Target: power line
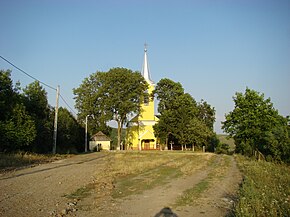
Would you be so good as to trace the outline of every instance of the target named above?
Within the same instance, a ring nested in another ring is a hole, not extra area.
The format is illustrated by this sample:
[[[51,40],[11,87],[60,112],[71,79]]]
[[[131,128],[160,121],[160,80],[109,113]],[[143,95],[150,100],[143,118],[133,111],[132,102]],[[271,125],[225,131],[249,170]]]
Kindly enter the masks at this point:
[[[18,67],[14,64],[2,56],[0,54],[0,58],[2,59],[18,70],[34,80],[35,80],[47,87],[53,90],[57,91],[57,89],[47,84],[32,76],[20,68]],[[74,112],[74,111],[64,98],[60,93],[60,96],[63,101],[66,105],[71,111],[73,113],[77,116],[76,112]]]
[[[56,91],[57,89],[37,79],[26,72],[25,71],[18,67],[14,64],[5,58],[0,55],[1,60],[2,59],[11,65],[15,68],[17,69],[29,77],[35,80],[49,88],[54,90]]]
[[[73,113],[77,116],[76,112],[74,112],[74,111],[69,105],[60,93],[60,97],[67,106],[68,106],[72,113]]]

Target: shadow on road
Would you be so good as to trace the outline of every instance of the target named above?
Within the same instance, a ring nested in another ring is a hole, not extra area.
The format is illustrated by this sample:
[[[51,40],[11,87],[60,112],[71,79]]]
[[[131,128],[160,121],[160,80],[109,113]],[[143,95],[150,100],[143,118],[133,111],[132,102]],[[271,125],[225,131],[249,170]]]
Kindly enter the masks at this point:
[[[162,209],[153,217],[178,217],[177,214],[174,213],[171,209],[172,208],[166,207]]]
[[[47,168],[39,169],[34,170],[36,171],[25,172],[15,175],[14,175],[7,177],[0,178],[0,180],[4,180],[11,179],[13,178],[22,176],[27,175],[33,174],[46,171],[57,169],[74,165],[81,164],[97,160],[104,158],[109,155],[106,154],[106,155],[95,157],[89,159],[85,159],[77,160],[76,162],[66,163],[59,165],[53,166],[58,162],[53,162],[48,164],[46,164],[50,166]],[[72,160],[71,158],[70,160]]]

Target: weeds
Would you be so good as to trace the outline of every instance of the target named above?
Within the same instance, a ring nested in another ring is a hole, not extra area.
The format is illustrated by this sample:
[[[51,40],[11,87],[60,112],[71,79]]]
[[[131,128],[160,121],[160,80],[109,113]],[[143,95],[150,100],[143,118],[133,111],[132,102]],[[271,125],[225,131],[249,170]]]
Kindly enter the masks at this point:
[[[194,188],[190,188],[184,191],[182,195],[179,197],[177,199],[174,205],[175,206],[185,206],[193,203],[195,199],[196,199],[204,192],[209,188],[209,184],[210,184],[209,180],[207,179],[208,178],[204,179],[193,187]]]
[[[207,159],[211,157],[210,155],[200,155],[191,153],[151,152],[118,152],[116,153],[111,153],[112,157],[110,159],[105,169],[104,177],[97,176],[99,177],[97,178],[106,180],[110,179],[114,186],[112,194],[114,198],[121,198],[133,194],[141,193],[144,191],[166,183],[170,181],[170,179],[189,174],[206,163]]]
[[[207,162],[207,167],[211,167],[212,169],[206,178],[205,178],[199,182],[199,183],[192,187],[184,191],[182,195],[177,198],[175,202],[174,207],[190,205],[191,204],[200,197],[200,195],[206,192],[216,180],[219,180],[223,178],[225,174],[226,168],[229,167],[230,163],[230,157],[226,155],[222,156],[221,158],[216,155],[212,155],[215,157],[211,157]]]
[[[69,157],[71,155],[44,155],[32,153],[24,152],[17,152],[19,153],[9,154],[0,153],[0,172],[12,170],[26,166],[43,163],[51,162],[60,159]]]
[[[87,185],[78,189],[74,192],[73,193],[64,195],[64,197],[68,198],[69,199],[76,199],[78,200],[88,197],[90,194],[91,196],[91,192],[95,187],[96,186],[92,183],[91,183]]]
[[[239,193],[239,200],[235,207],[235,216],[290,216],[290,170],[289,166],[285,165],[281,165],[273,163],[262,161],[257,161],[248,159],[242,156],[237,156],[236,158],[239,166],[244,175],[244,179]]]

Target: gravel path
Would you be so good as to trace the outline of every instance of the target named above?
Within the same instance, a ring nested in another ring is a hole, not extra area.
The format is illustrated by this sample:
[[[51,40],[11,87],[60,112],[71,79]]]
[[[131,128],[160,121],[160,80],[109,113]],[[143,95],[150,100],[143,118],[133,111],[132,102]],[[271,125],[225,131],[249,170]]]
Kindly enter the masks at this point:
[[[212,165],[207,165],[195,171],[193,174],[175,179],[166,184],[144,192],[141,194],[134,195],[114,201],[114,211],[110,210],[102,212],[100,216],[107,217],[136,217],[134,216],[143,217],[185,217],[192,216],[196,217],[201,216],[209,217],[226,216],[231,211],[235,196],[242,178],[233,156],[227,156],[217,155],[217,157]],[[200,195],[192,203],[185,206],[181,206],[175,205],[177,198],[181,196],[185,190],[196,187],[196,185],[206,180],[210,183],[208,189]],[[224,165],[226,158],[228,161],[228,165]]]
[[[11,217],[56,216],[66,208],[69,201],[64,195],[69,194],[75,191],[81,187],[93,182],[98,171],[106,161],[107,155],[106,153],[93,153],[91,154],[81,155],[47,164],[43,164],[38,166],[4,174],[0,174],[0,216]]]
[[[96,202],[96,192],[92,190],[91,195],[79,201],[66,198],[65,195],[70,194],[78,189],[91,183],[98,179],[98,173],[104,173],[106,170],[107,162],[109,162],[110,154],[104,152],[81,155],[47,164],[43,164],[32,168],[28,168],[0,175],[0,216],[6,217],[45,216],[81,216],[88,217],[92,216],[113,217],[121,216],[126,217],[146,217],[150,216],[157,217],[210,216],[224,216],[228,213],[232,206],[234,197],[242,178],[233,156],[227,156],[217,155],[215,161],[210,165],[203,164],[204,166],[198,169],[189,175],[173,179],[163,185],[158,185],[154,188],[135,195],[128,196],[121,199],[112,199],[108,194],[102,198],[102,210],[98,209],[99,205]],[[210,180],[209,187],[194,201],[189,205],[181,206],[175,204],[178,197],[183,194],[186,189],[193,188],[203,180]],[[85,210],[86,205],[89,208]],[[83,209],[76,210],[81,207]],[[227,157],[227,164],[225,160]]]

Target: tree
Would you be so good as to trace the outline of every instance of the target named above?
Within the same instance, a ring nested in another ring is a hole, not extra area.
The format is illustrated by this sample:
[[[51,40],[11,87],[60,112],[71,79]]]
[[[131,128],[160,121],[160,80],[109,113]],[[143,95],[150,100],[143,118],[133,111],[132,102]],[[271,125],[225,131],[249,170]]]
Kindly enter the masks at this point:
[[[19,84],[18,82],[14,88],[12,81],[10,77],[12,73],[8,70],[6,71],[0,70],[0,110],[1,108],[0,117],[0,151],[13,151],[18,149],[22,149],[30,145],[35,138],[36,134],[35,128],[35,124],[32,118],[27,111],[21,100],[19,92]]]
[[[82,118],[89,114],[94,114],[99,122],[99,126],[104,125],[110,120],[115,120],[118,125],[118,146],[120,145],[121,139],[122,128],[127,122],[129,117],[134,113],[140,113],[140,105],[141,99],[143,99],[148,86],[146,82],[139,72],[134,72],[131,70],[123,68],[113,68],[106,72],[98,72],[85,79],[83,83],[80,87],[74,90],[76,102],[76,107],[79,112],[79,116]]]
[[[266,155],[270,155],[277,159],[281,157],[279,150],[289,146],[289,142],[287,128],[287,120],[283,117],[279,115],[277,110],[273,107],[270,98],[264,100],[264,94],[260,94],[259,92],[246,88],[245,94],[237,93],[233,98],[235,105],[235,109],[225,116],[226,120],[222,123],[222,127],[230,136],[234,138],[236,145],[236,151],[243,154],[252,155],[254,150],[257,150]],[[281,143],[284,139],[284,145]],[[283,138],[279,138],[280,134]]]
[[[0,70],[0,116],[0,121],[2,120],[6,120],[11,115],[13,108],[18,101],[19,101],[18,96],[18,89],[13,87],[13,85],[12,81],[10,77],[11,76],[11,72],[10,70],[4,71],[5,70]]]
[[[168,140],[169,135],[173,136],[172,132],[174,132],[174,128],[176,119],[175,120],[174,113],[174,106],[176,99],[180,96],[184,94],[184,90],[181,84],[179,83],[166,78],[159,80],[154,90],[151,97],[157,96],[156,97],[158,101],[159,99],[158,107],[158,111],[160,114],[158,123],[153,126],[154,131],[155,135],[161,139],[161,140],[166,141]]]
[[[80,152],[84,150],[84,146],[83,144],[85,132],[84,128],[80,125],[72,114],[65,108],[60,107],[58,111],[58,136],[57,140],[58,144],[57,149],[58,147],[58,152],[62,153],[63,152]]]
[[[213,126],[215,121],[215,109],[210,106],[206,101],[202,100],[201,99],[201,103],[200,101],[197,106],[198,108],[198,118],[204,122],[209,129],[213,130]]]
[[[152,96],[157,96],[157,98],[159,101],[158,107],[158,111],[161,115],[164,111],[172,109],[173,104],[178,97],[184,94],[184,90],[182,86],[179,82],[175,82],[169,79],[165,78],[163,79],[161,79],[157,84]]]
[[[2,151],[10,151],[22,149],[31,144],[35,138],[36,134],[35,125],[33,119],[27,113],[24,106],[21,104],[16,104],[16,105],[13,109],[11,117],[7,120],[2,122],[0,122],[0,142],[2,147],[0,149]]]
[[[85,122],[86,116],[89,115],[93,115],[95,118],[89,121],[88,122],[88,126],[89,132],[102,131],[106,134],[110,134],[110,129],[106,124],[111,118],[111,114],[105,113],[103,110],[101,103],[100,89],[103,84],[103,78],[106,73],[104,72],[97,72],[92,74],[87,78],[84,79],[81,85],[77,88],[73,89],[75,97],[76,102],[75,106],[78,111],[78,120]]]
[[[30,151],[39,152],[43,153],[51,151],[52,135],[52,127],[53,129],[51,115],[52,112],[49,106],[47,98],[47,94],[45,90],[38,81],[34,81],[36,82],[31,83],[23,89],[23,93],[22,95],[24,104],[28,112],[32,117],[35,123],[37,133],[36,137],[31,146]]]
[[[171,134],[181,145],[191,144],[200,146],[206,144],[212,134],[215,110],[203,100],[202,103],[197,104],[193,97],[189,94],[184,92],[182,85],[169,79],[161,79],[157,84],[153,94],[156,95],[159,101],[158,110],[160,114],[159,121],[154,127],[154,133],[165,141]]]

